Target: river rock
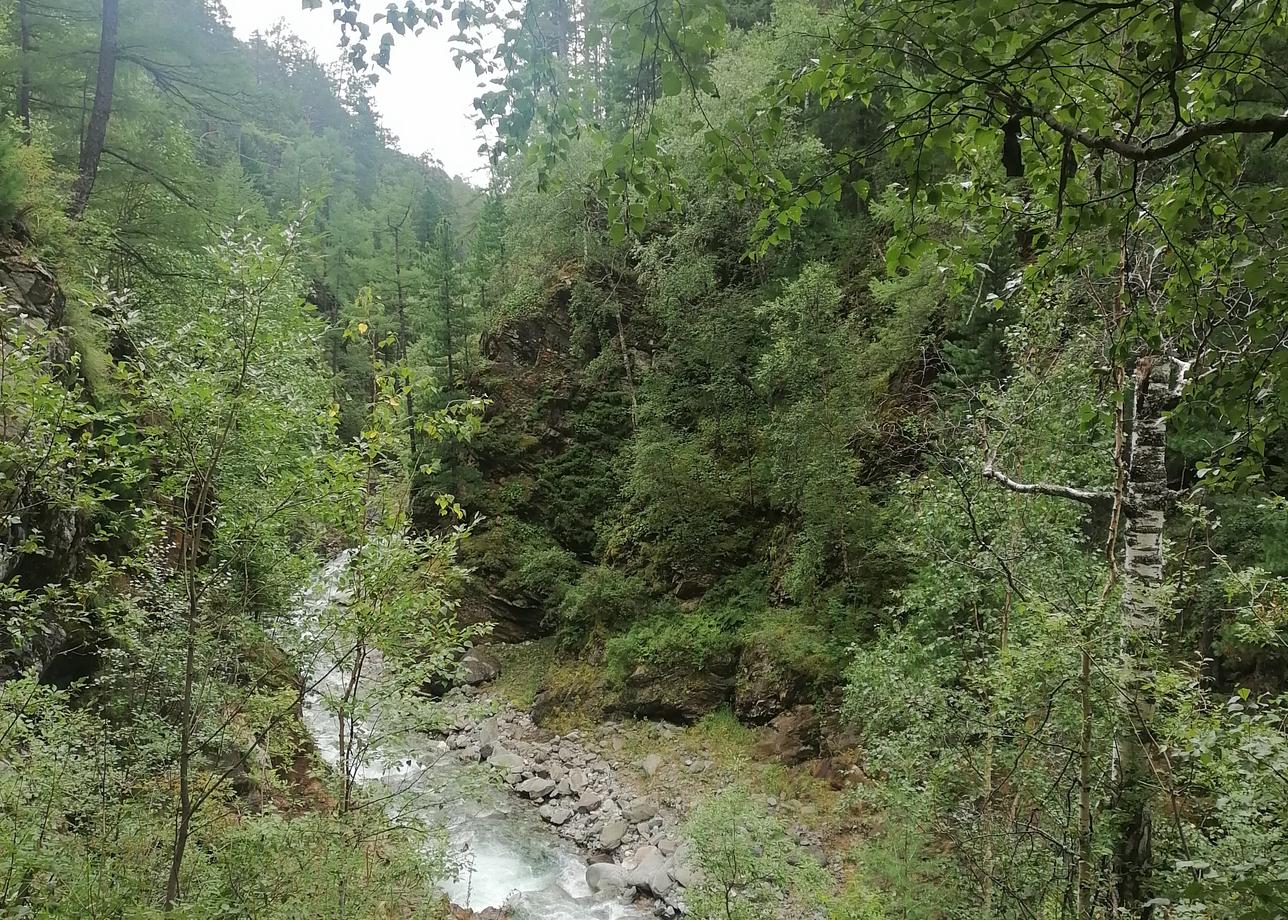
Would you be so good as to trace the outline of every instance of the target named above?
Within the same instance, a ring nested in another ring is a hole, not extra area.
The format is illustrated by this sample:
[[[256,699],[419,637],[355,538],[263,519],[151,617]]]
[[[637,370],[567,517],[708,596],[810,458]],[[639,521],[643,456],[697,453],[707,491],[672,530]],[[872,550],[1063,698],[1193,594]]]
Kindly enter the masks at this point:
[[[572,817],[573,811],[565,807],[559,807],[547,805],[539,809],[539,813],[546,821],[555,826],[562,826]]]
[[[601,831],[599,837],[599,846],[605,850],[612,850],[617,848],[621,843],[629,827],[626,821],[619,819],[615,819],[607,822]]]
[[[510,771],[520,770],[524,767],[525,763],[523,758],[501,746],[498,742],[492,746],[492,751],[488,759],[488,763],[495,767]]]
[[[667,875],[666,859],[655,846],[644,846],[639,848],[625,864],[627,871],[627,881],[636,887],[650,890],[655,894],[662,894],[651,887],[650,883],[658,874]]]
[[[572,792],[580,794],[586,790],[588,783],[587,773],[581,769],[574,769],[569,772],[568,779],[569,785]]]
[[[663,865],[647,877],[646,886],[656,897],[666,898],[676,884],[671,877],[667,868]]]
[[[548,779],[540,777],[533,777],[518,785],[517,792],[533,799],[542,799],[555,789],[556,784]]]
[[[646,822],[655,816],[656,812],[656,808],[652,803],[645,799],[640,799],[630,803],[623,811],[625,818],[632,823],[639,823]]]
[[[593,893],[607,889],[628,887],[626,868],[613,863],[596,863],[587,867],[586,874],[586,883]]]

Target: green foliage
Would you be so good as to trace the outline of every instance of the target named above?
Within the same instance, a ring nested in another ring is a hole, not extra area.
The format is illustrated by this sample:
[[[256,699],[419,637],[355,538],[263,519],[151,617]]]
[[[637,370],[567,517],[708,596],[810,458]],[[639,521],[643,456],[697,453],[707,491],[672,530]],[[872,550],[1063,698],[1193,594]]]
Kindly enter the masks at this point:
[[[638,578],[606,566],[595,566],[584,569],[578,580],[566,591],[558,608],[558,631],[564,643],[573,646],[585,643],[590,637],[607,629],[618,628],[638,618],[651,608],[654,602],[646,587]]]
[[[610,680],[621,682],[639,665],[663,671],[672,669],[683,672],[708,670],[714,665],[728,667],[738,648],[737,627],[725,610],[701,607],[692,612],[683,614],[672,611],[663,611],[634,624],[623,634],[610,638],[605,645],[606,668]]]
[[[790,839],[779,822],[761,810],[745,791],[732,787],[696,807],[685,824],[684,833],[692,844],[692,857],[701,873],[701,883],[687,891],[690,914],[699,920],[762,920],[804,910],[819,897],[824,886],[824,874],[816,862]]]
[[[20,168],[17,154],[18,142],[11,130],[0,130],[0,221],[11,221],[16,217],[21,206],[25,185],[24,177]]]

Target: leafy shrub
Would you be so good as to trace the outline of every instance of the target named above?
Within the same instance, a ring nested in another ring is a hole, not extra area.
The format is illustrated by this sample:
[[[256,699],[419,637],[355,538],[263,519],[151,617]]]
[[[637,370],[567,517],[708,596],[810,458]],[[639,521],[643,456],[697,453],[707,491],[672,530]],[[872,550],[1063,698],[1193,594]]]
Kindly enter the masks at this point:
[[[652,602],[646,587],[639,579],[606,566],[595,566],[585,570],[576,584],[566,593],[558,610],[558,633],[564,645],[584,645],[593,634],[618,627],[642,616],[647,612]]]
[[[569,590],[576,582],[582,566],[570,552],[556,545],[532,548],[520,556],[518,564],[505,579],[506,585],[540,602],[548,609],[553,609],[561,603]]]
[[[733,787],[697,806],[683,828],[693,847],[694,858],[702,874],[702,881],[687,891],[689,915],[697,920],[762,920],[782,916],[805,916],[825,889],[826,876],[817,863],[790,838],[779,821],[762,810],[745,791]]]
[[[702,607],[686,615],[673,610],[659,613],[645,621],[634,625],[623,635],[613,637],[606,644],[605,652],[609,680],[620,683],[637,665],[642,664],[656,668],[677,668],[687,670],[705,670],[731,659],[736,655],[739,643],[737,624],[729,621],[727,609]]]
[[[846,646],[836,638],[835,633],[803,621],[806,612],[795,608],[766,611],[744,630],[744,641],[771,656],[777,664],[788,670],[808,676],[815,684],[826,684],[834,681],[840,677],[846,661]]]
[[[12,132],[6,127],[0,127],[0,221],[9,221],[16,217],[22,205],[22,197],[25,186],[24,176],[18,161],[18,144]]]

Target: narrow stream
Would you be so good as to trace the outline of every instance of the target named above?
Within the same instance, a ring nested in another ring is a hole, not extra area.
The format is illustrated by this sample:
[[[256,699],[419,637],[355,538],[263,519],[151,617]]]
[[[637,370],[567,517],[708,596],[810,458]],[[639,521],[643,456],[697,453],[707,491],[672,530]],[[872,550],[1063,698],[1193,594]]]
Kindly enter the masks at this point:
[[[444,837],[450,859],[461,862],[458,876],[442,885],[452,902],[475,910],[505,906],[515,920],[625,920],[649,916],[632,904],[593,897],[585,882],[585,856],[506,790],[478,780],[477,774],[451,756],[441,740],[401,735],[396,746],[371,742],[372,755],[363,765],[358,779],[365,784],[380,784],[391,808],[404,818],[411,815]],[[325,698],[337,696],[349,676],[329,661],[318,659],[308,680],[317,686],[305,698],[303,718],[325,762],[338,766],[338,723]],[[344,602],[338,582],[349,557],[346,552],[326,565],[298,607],[300,629],[305,634],[329,605]],[[359,726],[358,731],[377,732],[377,726]]]

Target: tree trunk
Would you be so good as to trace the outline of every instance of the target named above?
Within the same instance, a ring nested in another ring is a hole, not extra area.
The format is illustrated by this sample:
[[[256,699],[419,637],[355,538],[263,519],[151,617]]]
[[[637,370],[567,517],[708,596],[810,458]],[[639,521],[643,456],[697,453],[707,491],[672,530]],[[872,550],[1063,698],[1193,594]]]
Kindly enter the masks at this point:
[[[407,364],[408,350],[408,330],[405,311],[405,295],[401,272],[400,224],[393,228],[394,246],[394,258],[399,336],[399,356],[408,372]],[[406,411],[408,416],[407,425],[410,451],[414,466],[417,449],[415,403],[409,376],[405,395]]]
[[[179,898],[181,873],[190,831],[192,811],[191,768],[194,728],[195,654],[197,619],[200,612],[195,570],[200,532],[199,526],[184,553],[185,576],[187,596],[184,678],[181,701],[180,751],[178,760],[179,778],[179,808],[168,876],[163,902],[164,910],[168,913],[173,910]]]
[[[119,0],[102,0],[102,24],[95,94],[88,126],[82,143],[77,178],[73,186],[72,198],[67,213],[72,219],[79,219],[87,207],[96,178],[105,143],[112,105],[118,49],[117,42],[119,11]]]
[[[1152,859],[1151,801],[1154,786],[1149,751],[1154,708],[1154,672],[1149,662],[1161,638],[1161,590],[1163,583],[1163,534],[1168,496],[1166,469],[1166,413],[1173,396],[1169,361],[1155,356],[1144,356],[1136,362],[1131,440],[1127,488],[1122,622],[1123,628],[1123,690],[1127,712],[1118,736],[1120,811],[1124,822],[1117,851],[1118,899],[1120,906],[1145,919],[1151,916],[1149,881]]]
[[[29,145],[32,139],[32,133],[30,102],[31,96],[30,46],[31,42],[27,0],[19,0],[18,5],[19,34],[20,42],[20,68],[18,92],[18,113],[23,125],[24,144]]]

